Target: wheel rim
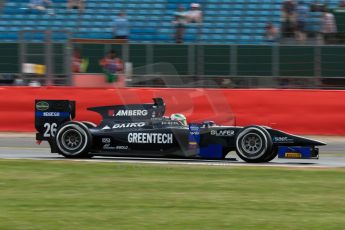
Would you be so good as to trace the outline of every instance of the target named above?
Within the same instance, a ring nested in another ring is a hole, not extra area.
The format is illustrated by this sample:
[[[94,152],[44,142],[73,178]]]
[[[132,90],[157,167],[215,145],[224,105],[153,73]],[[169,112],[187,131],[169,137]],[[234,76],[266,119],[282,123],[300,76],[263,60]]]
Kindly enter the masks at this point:
[[[74,151],[78,149],[82,144],[82,135],[76,130],[71,129],[71,130],[66,131],[62,136],[61,141],[64,148],[70,151]]]
[[[256,155],[262,151],[263,143],[263,141],[259,134],[253,133],[248,133],[243,137],[241,142],[241,146],[243,150],[246,154],[247,155],[251,156]]]

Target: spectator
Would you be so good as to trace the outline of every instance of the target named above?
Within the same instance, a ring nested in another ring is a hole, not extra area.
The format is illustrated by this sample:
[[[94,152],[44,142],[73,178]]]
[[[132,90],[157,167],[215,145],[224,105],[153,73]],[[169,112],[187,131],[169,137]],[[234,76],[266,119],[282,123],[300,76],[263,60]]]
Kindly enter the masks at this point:
[[[337,32],[336,24],[334,15],[327,9],[326,8],[323,10],[323,14],[321,22],[321,32],[323,35],[325,44],[326,43],[330,43],[334,42],[336,32]]]
[[[298,4],[296,11],[296,20],[297,18],[296,29],[295,34],[296,40],[301,41],[305,41],[306,39],[306,35],[305,28],[306,20],[308,16],[308,12],[309,10],[308,8],[303,1],[300,1]]]
[[[84,5],[84,0],[68,0],[67,4],[67,8],[70,9],[78,9],[81,14],[83,12],[85,8],[84,6],[85,4]]]
[[[30,10],[34,10],[38,11],[43,12],[50,8],[52,6],[52,2],[49,0],[31,0],[29,4],[29,8]]]
[[[279,32],[277,27],[274,26],[272,22],[271,22],[267,23],[267,24],[265,28],[265,37],[266,41],[270,42],[274,42],[278,40],[279,36]]]
[[[0,0],[0,11],[2,12],[5,2],[5,0]]]
[[[282,11],[282,21],[283,19],[282,28],[283,36],[285,37],[289,37],[293,35],[295,28],[295,4],[293,0],[286,0],[283,2]]]
[[[202,13],[200,4],[196,3],[192,3],[191,5],[191,9],[186,15],[187,21],[190,23],[202,23],[203,19],[203,13]]]
[[[81,72],[82,60],[81,55],[78,49],[74,49],[72,59],[72,72],[75,73],[81,73],[82,71]]]
[[[111,50],[104,58],[100,60],[100,64],[103,69],[103,72],[107,78],[107,82],[110,83],[112,83],[116,81],[117,79],[117,73],[123,70],[123,63],[121,59],[117,57],[116,58],[116,54],[114,50]]]
[[[343,0],[339,2],[339,8],[345,8],[345,1]]]
[[[117,39],[128,39],[130,32],[130,25],[125,13],[124,12],[120,12],[113,22],[113,30],[114,38]]]
[[[83,59],[81,55],[79,50],[78,49],[74,49],[72,59],[72,72],[75,73],[79,73],[86,72],[89,63],[88,59]]]
[[[185,28],[187,23],[186,18],[186,14],[182,5],[180,5],[177,12],[175,12],[175,19],[173,22],[173,23],[175,26],[176,30],[175,35],[175,39],[176,43],[183,43],[184,37]]]

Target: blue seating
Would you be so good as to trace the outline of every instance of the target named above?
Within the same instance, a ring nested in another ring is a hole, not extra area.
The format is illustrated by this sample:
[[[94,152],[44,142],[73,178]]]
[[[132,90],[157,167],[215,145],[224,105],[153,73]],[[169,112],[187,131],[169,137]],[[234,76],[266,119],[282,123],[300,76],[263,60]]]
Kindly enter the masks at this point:
[[[113,30],[112,25],[113,18],[121,11],[126,11],[131,25],[131,31],[130,40],[134,42],[174,42],[175,27],[172,23],[176,9],[181,5],[188,9],[193,1],[202,4],[204,16],[201,30],[197,25],[190,24],[185,27],[185,42],[228,43],[260,43],[264,41],[264,28],[267,22],[271,21],[278,26],[280,25],[281,8],[282,0],[186,0],[87,0],[84,13],[80,14],[78,10],[66,10],[67,0],[54,0],[54,14],[50,15],[45,13],[27,10],[29,0],[12,0],[6,2],[3,13],[0,17],[0,41],[15,41],[18,37],[17,33],[22,30],[42,29],[69,30],[77,37],[94,38],[111,38]],[[311,31],[319,30],[320,14],[312,13],[308,19],[307,29]],[[67,38],[65,33],[52,35],[55,40],[63,40]],[[332,6],[338,4],[338,0],[331,0],[327,2]],[[34,41],[43,38],[38,35],[31,35]],[[308,4],[314,0],[304,0]]]

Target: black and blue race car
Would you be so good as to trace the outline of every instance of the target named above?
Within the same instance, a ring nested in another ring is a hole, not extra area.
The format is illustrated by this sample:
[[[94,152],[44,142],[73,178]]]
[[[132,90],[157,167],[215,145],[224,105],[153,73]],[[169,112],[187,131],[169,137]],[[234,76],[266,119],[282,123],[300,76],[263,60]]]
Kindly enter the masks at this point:
[[[165,104],[162,98],[153,98],[154,103],[142,104],[114,105],[89,108],[89,110],[99,113],[102,117],[101,122],[97,125],[90,122],[80,121],[72,121],[75,117],[76,105],[75,101],[65,100],[35,100],[35,125],[37,132],[36,137],[37,141],[49,141],[52,153],[58,153],[68,158],[89,158],[96,155],[101,156],[129,156],[156,157],[190,158],[205,159],[225,159],[229,152],[235,151],[242,160],[252,163],[269,162],[277,156],[281,158],[300,159],[318,159],[319,153],[317,146],[325,145],[325,143],[307,138],[290,134],[265,126],[255,125],[244,127],[218,125],[211,121],[205,121],[201,123],[187,123],[185,117],[181,114],[174,114],[169,117],[164,116],[165,110]]]

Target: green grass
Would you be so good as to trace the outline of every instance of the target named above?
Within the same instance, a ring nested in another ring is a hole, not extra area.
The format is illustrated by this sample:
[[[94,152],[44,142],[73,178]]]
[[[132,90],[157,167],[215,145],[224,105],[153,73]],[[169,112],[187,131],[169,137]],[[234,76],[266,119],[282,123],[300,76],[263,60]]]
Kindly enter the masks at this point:
[[[96,163],[60,161],[24,161],[0,160],[0,229],[42,229],[46,230],[63,229],[168,229],[292,229],[300,230],[309,229],[343,229],[345,225],[345,169],[296,169],[240,167],[145,165],[135,165],[116,163]]]

